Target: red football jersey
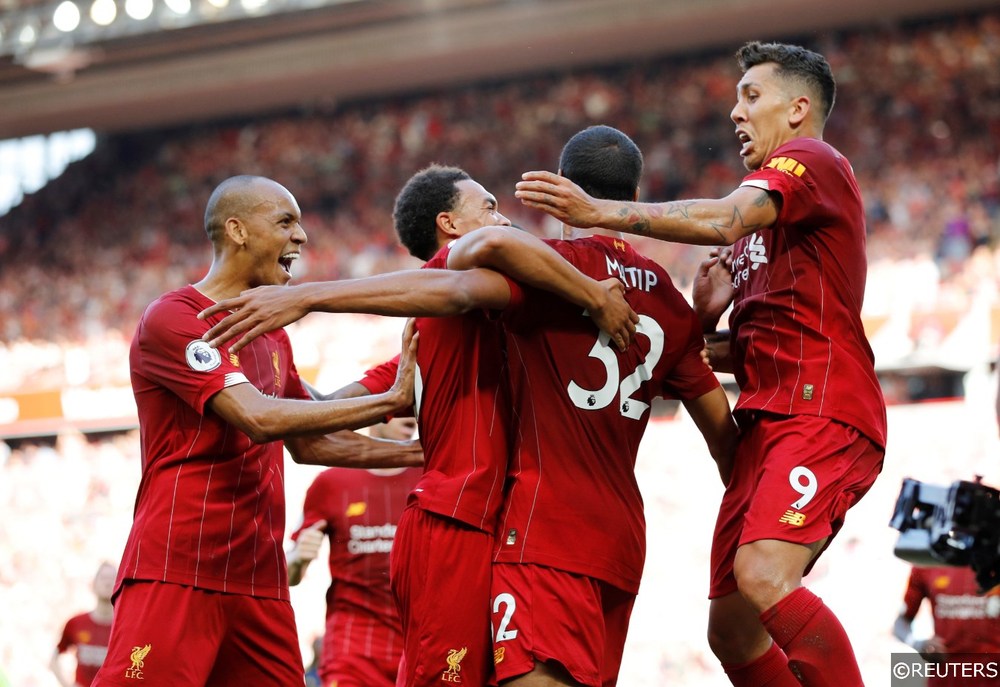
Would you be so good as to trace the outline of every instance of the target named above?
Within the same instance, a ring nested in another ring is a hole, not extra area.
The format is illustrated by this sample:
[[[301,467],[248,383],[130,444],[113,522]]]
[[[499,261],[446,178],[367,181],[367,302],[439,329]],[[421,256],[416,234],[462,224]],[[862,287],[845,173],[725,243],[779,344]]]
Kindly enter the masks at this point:
[[[597,280],[617,276],[626,285],[628,302],[641,317],[634,342],[625,353],[618,352],[581,309],[550,293],[515,286],[511,304],[504,312],[511,383],[516,417],[509,489],[498,532],[496,562],[535,563],[600,579],[628,591],[637,592],[645,556],[645,526],[642,500],[634,473],[636,454],[656,396],[695,399],[720,385],[700,357],[703,341],[697,317],[661,266],[635,252],[625,240],[596,236],[549,243],[581,271]]]
[[[189,285],[165,295],[147,307],[134,336],[130,353],[131,380],[139,415],[142,458],[142,476],[136,500],[133,523],[119,571],[119,581],[130,579],[166,581],[204,589],[288,600],[287,573],[283,545],[285,518],[283,443],[278,441],[260,445],[207,409],[208,400],[225,387],[250,382],[266,396],[309,399],[293,363],[290,342],[283,329],[261,336],[235,355],[208,347],[200,338],[223,314],[201,321],[195,316],[214,302]]]
[[[1000,595],[995,594],[986,596],[978,593],[974,574],[970,568],[942,566],[938,567],[914,567],[911,572],[904,599],[905,608],[904,615],[912,620],[916,616],[923,599],[930,600],[934,621],[934,634],[942,638],[949,653],[1000,653]]]
[[[111,624],[96,623],[88,612],[73,617],[67,621],[57,647],[59,654],[75,648],[77,664],[75,675],[76,684],[89,687],[104,661],[107,653]]]
[[[797,139],[778,148],[760,169],[746,176],[742,184],[778,193],[783,200],[776,224],[742,238],[734,246],[733,278],[736,290],[730,322],[735,375],[741,391],[736,410],[763,410],[785,415],[806,414],[828,417],[856,428],[882,447],[886,439],[886,415],[883,395],[874,368],[874,357],[862,326],[861,313],[867,270],[865,218],[861,195],[849,162],[829,145],[817,139]]]
[[[493,533],[500,506],[508,453],[507,429],[510,406],[506,383],[506,367],[501,326],[484,311],[473,311],[461,316],[417,318],[416,326],[420,336],[417,352],[417,368],[415,381],[416,415],[424,457],[424,475],[412,492],[420,507],[431,512],[454,518],[484,531]],[[389,389],[396,375],[396,360],[369,370],[360,382],[374,394]],[[424,267],[446,269],[449,246],[440,250]]]
[[[396,474],[380,475],[367,470],[340,468],[330,468],[320,473],[306,491],[302,523],[291,537],[297,539],[302,530],[321,520],[327,520],[326,531],[330,539],[329,567],[332,582],[327,592],[327,624],[321,661],[324,666],[341,654],[398,661],[402,651],[401,629],[396,605],[389,586],[389,556],[399,518],[410,492],[422,474],[421,468],[410,468]]]

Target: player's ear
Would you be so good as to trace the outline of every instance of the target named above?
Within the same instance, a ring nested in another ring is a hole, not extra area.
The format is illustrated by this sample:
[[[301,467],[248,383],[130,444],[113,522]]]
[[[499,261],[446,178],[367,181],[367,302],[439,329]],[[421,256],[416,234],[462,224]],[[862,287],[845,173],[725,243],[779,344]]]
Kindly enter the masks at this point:
[[[435,220],[438,231],[450,237],[456,237],[458,236],[451,212],[443,211],[436,216]]]
[[[798,128],[811,114],[811,102],[808,96],[804,95],[800,95],[791,100],[789,111],[789,124],[794,129]]]
[[[239,246],[245,245],[247,238],[247,231],[245,226],[241,220],[235,217],[229,217],[225,222],[224,226],[226,236],[235,244]]]

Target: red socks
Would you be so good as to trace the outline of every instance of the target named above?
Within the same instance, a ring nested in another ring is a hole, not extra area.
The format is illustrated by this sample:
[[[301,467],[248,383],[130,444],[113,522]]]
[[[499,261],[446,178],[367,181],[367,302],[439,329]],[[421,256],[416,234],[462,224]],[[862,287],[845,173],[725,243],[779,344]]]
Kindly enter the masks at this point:
[[[857,661],[845,630],[837,618],[821,599],[803,587],[799,587],[760,615],[760,620],[774,640],[787,656],[789,668],[795,673],[804,687],[864,687]],[[769,683],[754,683],[761,685]]]
[[[788,659],[783,651],[776,643],[772,643],[769,649],[760,657],[748,663],[740,664],[724,664],[723,668],[734,687],[800,687],[800,683],[788,668]]]

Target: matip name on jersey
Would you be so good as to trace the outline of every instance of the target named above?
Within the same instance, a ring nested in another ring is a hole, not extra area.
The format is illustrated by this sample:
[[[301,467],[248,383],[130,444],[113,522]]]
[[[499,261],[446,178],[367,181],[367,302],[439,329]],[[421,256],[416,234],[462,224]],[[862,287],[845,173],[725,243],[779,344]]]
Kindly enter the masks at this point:
[[[610,256],[606,256],[606,262],[609,276],[617,276],[627,287],[636,288],[644,291],[649,292],[658,284],[658,278],[655,272],[645,269],[623,265]]]

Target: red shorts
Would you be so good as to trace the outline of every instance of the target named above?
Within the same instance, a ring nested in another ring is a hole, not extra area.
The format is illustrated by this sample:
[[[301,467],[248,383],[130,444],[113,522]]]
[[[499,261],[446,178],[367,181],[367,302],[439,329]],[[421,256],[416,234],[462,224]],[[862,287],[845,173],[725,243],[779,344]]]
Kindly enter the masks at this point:
[[[412,503],[401,514],[390,556],[390,583],[400,611],[404,645],[397,683],[400,687],[441,687],[448,684],[479,686],[487,684],[492,675],[492,651],[489,622],[490,565],[493,542],[492,535],[456,520],[426,511]]]
[[[106,659],[94,682],[93,686],[180,685],[211,685],[215,687],[255,685],[281,687],[304,684],[304,672],[292,607],[287,601],[216,592],[177,584],[147,581],[135,581],[124,584],[116,601],[114,620]]]
[[[562,665],[576,681],[589,687],[602,687],[616,684],[635,595],[596,579],[533,564],[498,564],[493,567],[492,599],[493,627],[495,631],[494,660],[497,680],[501,682],[530,672],[537,662],[553,661]]]
[[[736,453],[734,473],[721,504],[712,545],[710,598],[717,598],[738,591],[733,569],[738,546],[759,540],[770,539],[808,545],[828,537],[827,545],[842,527],[846,513],[871,487],[882,468],[884,450],[854,428],[827,418],[805,415],[787,416],[761,414],[741,437]],[[805,570],[810,570],[818,555]]]
[[[368,656],[363,656],[355,654],[347,654],[336,657],[329,665],[324,663],[319,672],[322,687],[393,687],[396,682],[399,660],[391,661]]]
[[[320,684],[324,687],[394,687],[397,677],[402,641],[398,627],[387,626],[385,618],[372,616],[376,611],[355,611],[340,607],[327,616],[321,652],[319,668]]]

